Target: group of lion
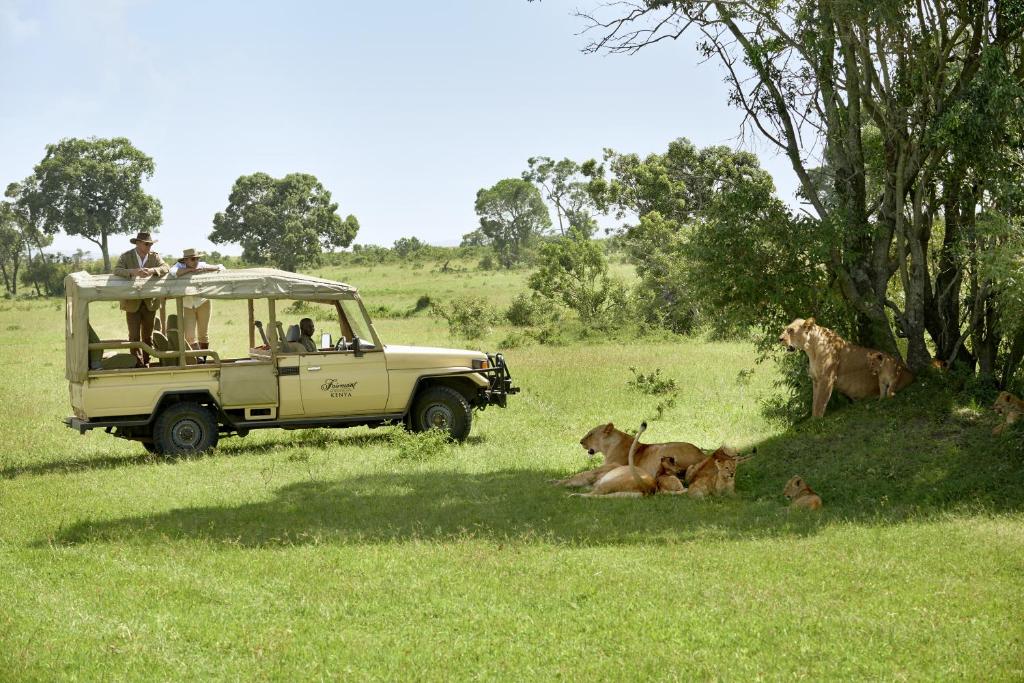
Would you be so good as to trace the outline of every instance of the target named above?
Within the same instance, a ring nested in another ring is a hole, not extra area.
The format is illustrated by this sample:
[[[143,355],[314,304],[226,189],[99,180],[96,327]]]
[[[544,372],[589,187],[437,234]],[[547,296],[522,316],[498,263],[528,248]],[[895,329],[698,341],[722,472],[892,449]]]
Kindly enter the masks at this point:
[[[737,466],[752,456],[741,457],[731,448],[723,446],[709,455],[695,445],[684,442],[642,444],[638,441],[647,426],[645,422],[635,435],[627,434],[608,423],[592,428],[579,442],[591,454],[600,453],[605,457],[602,466],[553,482],[566,487],[589,487],[589,491],[578,495],[593,497],[633,497],[656,494],[687,495],[694,497],[734,494]],[[783,330],[778,340],[789,352],[804,351],[808,357],[813,390],[812,417],[822,417],[834,390],[854,399],[890,398],[914,381],[914,374],[897,358],[887,353],[849,343],[831,329],[816,324],[814,318],[797,318]],[[783,493],[793,507],[817,510],[822,507],[821,497],[797,474],[786,484]],[[1003,391],[992,408],[1006,420],[992,431],[997,435],[1024,415],[1024,401]]]

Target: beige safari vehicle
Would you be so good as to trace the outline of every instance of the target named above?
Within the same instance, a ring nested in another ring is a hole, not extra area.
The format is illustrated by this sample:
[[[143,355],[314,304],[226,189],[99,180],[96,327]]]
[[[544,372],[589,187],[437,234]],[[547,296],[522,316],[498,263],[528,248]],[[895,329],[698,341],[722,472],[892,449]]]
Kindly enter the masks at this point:
[[[66,277],[66,370],[73,413],[64,423],[81,433],[98,428],[118,437],[141,442],[151,452],[166,455],[212,449],[223,435],[246,436],[252,429],[372,426],[395,422],[415,431],[440,428],[462,441],[470,432],[473,410],[493,405],[505,407],[508,395],[518,392],[501,355],[468,350],[386,345],[381,341],[355,288],[343,283],[272,269],[242,269],[186,276],[132,279],[78,272]],[[154,333],[153,344],[98,338],[89,320],[90,304],[161,298],[162,330]],[[183,297],[191,296],[214,300],[212,328],[247,335],[249,354],[245,357],[225,357],[215,349],[189,349],[176,320],[183,320]],[[337,317],[338,340],[321,333],[316,351],[308,351],[299,337],[299,315],[278,309],[276,303],[291,300],[328,308],[318,319]],[[216,302],[228,299],[247,301],[247,326],[234,319],[230,328],[219,327],[226,322]],[[150,355],[150,367],[137,367],[132,350],[141,348]]]

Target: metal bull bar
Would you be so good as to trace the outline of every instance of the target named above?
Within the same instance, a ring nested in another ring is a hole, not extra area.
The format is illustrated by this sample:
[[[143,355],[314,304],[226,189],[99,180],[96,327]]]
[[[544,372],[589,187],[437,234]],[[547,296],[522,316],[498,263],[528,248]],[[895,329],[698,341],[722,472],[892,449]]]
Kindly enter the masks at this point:
[[[490,368],[478,370],[488,378],[489,384],[487,388],[481,390],[484,400],[480,407],[483,408],[487,405],[496,405],[506,408],[508,396],[519,392],[520,388],[513,385],[511,376],[502,353],[495,354],[487,354]]]

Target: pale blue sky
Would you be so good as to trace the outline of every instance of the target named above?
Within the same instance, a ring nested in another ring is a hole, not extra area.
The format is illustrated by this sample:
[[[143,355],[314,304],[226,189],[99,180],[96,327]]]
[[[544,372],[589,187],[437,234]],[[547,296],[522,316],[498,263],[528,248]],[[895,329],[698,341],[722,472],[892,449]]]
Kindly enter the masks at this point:
[[[125,136],[156,161],[156,173],[146,188],[164,204],[159,251],[175,254],[187,245],[239,254],[238,245],[213,247],[207,240],[214,212],[223,210],[236,177],[261,170],[277,177],[290,172],[311,172],[331,191],[342,216],[354,213],[362,225],[355,242],[389,245],[402,236],[415,236],[435,244],[454,244],[477,225],[473,205],[477,189],[520,174],[532,154],[583,159],[600,156],[603,147],[644,154],[663,151],[671,139],[685,135],[699,145],[737,144],[741,114],[726,106],[726,90],[716,63],[702,64],[691,40],[660,44],[632,57],[583,55],[582,23],[570,14],[580,3],[514,0],[446,0],[442,2],[320,2],[316,3],[93,0],[40,2],[0,1],[0,186],[27,176],[43,155],[45,145],[64,137]],[[788,202],[795,186],[787,161],[764,144],[743,144],[759,154]],[[56,249],[94,248],[87,241],[58,237]]]

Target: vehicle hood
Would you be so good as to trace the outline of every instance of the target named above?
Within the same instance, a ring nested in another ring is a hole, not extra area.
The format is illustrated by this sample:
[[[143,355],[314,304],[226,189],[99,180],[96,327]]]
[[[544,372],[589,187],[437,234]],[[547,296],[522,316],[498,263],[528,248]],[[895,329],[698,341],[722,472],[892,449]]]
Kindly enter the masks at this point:
[[[420,369],[429,368],[472,367],[472,360],[482,360],[487,358],[486,354],[480,351],[417,346],[385,345],[384,349],[389,369]]]

